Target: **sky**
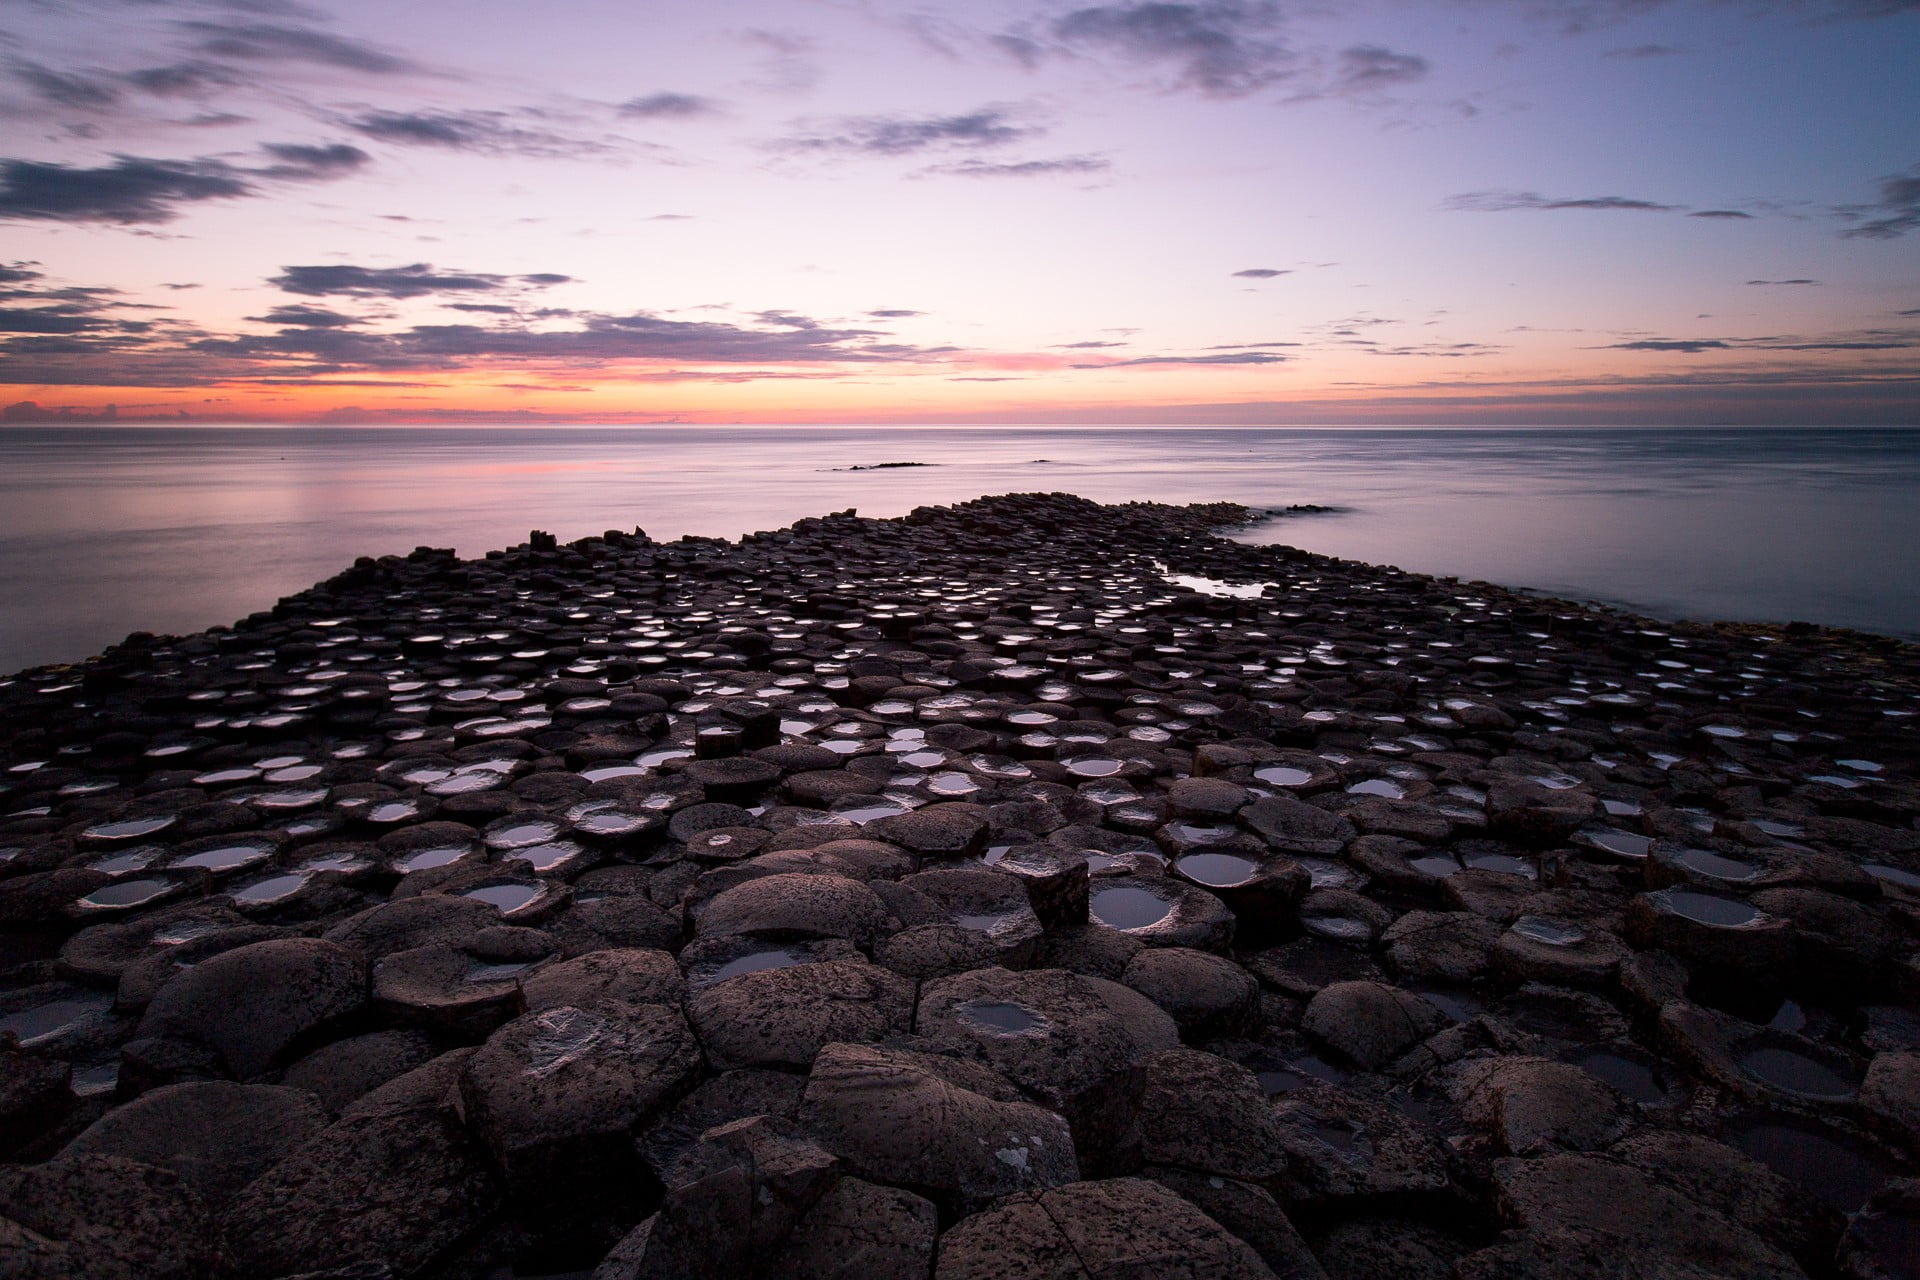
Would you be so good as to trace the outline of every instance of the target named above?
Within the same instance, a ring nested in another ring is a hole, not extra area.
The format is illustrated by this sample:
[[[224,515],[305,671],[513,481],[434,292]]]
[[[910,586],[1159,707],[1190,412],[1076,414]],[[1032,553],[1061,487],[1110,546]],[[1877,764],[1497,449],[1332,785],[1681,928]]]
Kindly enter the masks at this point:
[[[902,3],[879,0],[415,0],[0,0],[0,417],[11,423],[97,419],[347,423],[1920,423],[1920,0],[1260,0]]]

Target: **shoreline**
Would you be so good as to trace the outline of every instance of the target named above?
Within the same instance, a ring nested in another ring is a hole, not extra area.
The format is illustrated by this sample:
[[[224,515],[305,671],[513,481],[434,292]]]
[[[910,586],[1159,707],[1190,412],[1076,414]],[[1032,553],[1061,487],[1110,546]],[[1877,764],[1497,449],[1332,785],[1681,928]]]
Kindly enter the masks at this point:
[[[855,1236],[917,1274],[971,1275],[990,1260],[1177,1250],[1208,1276],[1315,1275],[1349,1258],[1427,1257],[1435,1274],[1600,1277],[1612,1266],[1866,1276],[1878,1242],[1919,1225],[1920,1083],[1920,646],[1818,626],[1681,623],[1218,536],[1266,515],[1234,504],[1098,504],[1063,494],[1007,494],[881,520],[839,513],[736,539],[548,536],[464,562],[441,550],[368,559],[227,629],[126,641],[80,663],[28,669],[0,687],[0,1058],[24,1085],[0,1101],[1,1215],[43,1231],[47,1266],[108,1201],[141,1206],[98,1236],[130,1268],[276,1277],[359,1260],[447,1280],[514,1263],[623,1279],[705,1265],[828,1273]],[[1207,595],[1168,577],[1241,587]]]

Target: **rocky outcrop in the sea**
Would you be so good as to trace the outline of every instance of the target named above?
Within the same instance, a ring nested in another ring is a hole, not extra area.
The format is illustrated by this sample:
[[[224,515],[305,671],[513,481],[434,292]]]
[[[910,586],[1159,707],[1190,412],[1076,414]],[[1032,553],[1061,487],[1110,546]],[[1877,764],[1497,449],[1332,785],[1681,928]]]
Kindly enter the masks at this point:
[[[471,562],[434,550],[367,561],[234,627],[178,639],[137,637],[89,662],[0,681],[0,1273],[37,1277],[883,1277],[1511,1277],[1911,1277],[1920,1230],[1919,665],[1902,645],[1818,630],[1682,626],[1216,537],[1243,508],[1098,505],[1062,495],[1013,495],[881,521],[839,514],[733,542],[611,534],[562,546],[548,535]]]

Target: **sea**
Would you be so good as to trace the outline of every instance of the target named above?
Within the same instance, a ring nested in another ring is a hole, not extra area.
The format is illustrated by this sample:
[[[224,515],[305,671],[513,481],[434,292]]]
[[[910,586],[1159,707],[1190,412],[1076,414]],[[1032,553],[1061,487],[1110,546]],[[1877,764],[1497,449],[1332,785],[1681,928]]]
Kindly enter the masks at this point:
[[[183,634],[250,615],[368,555],[402,554],[424,544],[476,556],[546,529],[564,541],[609,530],[730,537],[849,507],[872,517],[1005,492],[1069,492],[1098,500],[1233,501],[1270,509],[1304,504],[1333,510],[1276,517],[1236,537],[1623,607],[1661,619],[1809,621],[1920,640],[1920,428],[1037,427],[625,426],[382,427],[53,425],[0,427],[0,672],[82,659],[134,631]]]

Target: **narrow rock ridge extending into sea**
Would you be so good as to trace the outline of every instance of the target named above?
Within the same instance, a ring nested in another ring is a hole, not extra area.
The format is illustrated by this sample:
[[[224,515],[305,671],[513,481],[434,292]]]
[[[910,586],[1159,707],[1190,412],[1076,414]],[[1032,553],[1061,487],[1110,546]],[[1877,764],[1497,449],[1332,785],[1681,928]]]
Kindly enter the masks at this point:
[[[1680,625],[1218,537],[1256,513],[1018,494],[874,521],[843,513],[738,540],[546,537],[469,562],[431,548],[354,567],[237,625],[183,638],[134,637],[95,659],[0,680],[0,1269],[18,1277],[505,1280],[509,1277],[1214,1278],[1872,1278],[1916,1275],[1920,1153],[1920,660],[1897,641],[1817,629]]]

